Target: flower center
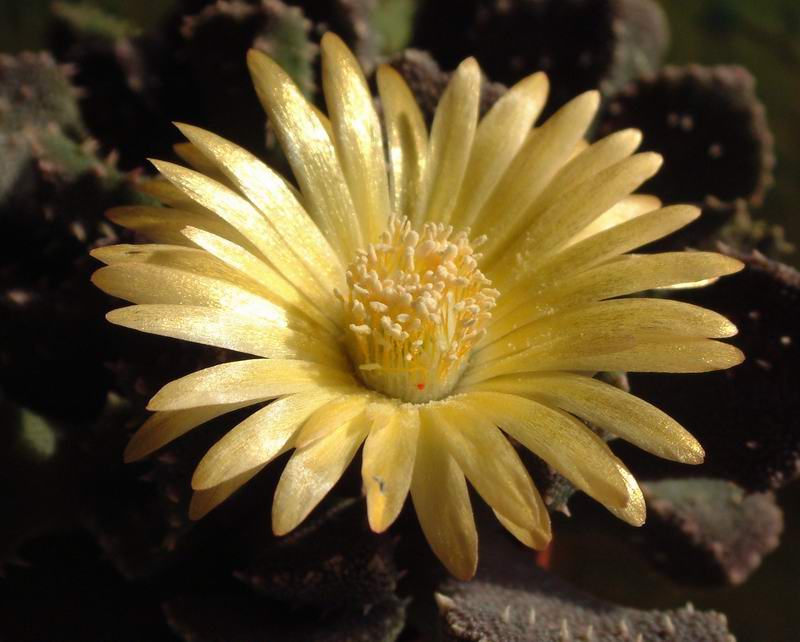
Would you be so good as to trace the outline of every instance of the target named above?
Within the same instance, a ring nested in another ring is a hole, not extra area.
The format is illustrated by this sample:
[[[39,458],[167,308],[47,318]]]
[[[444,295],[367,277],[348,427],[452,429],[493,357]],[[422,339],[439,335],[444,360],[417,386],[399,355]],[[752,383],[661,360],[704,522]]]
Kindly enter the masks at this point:
[[[443,398],[453,389],[467,363],[471,350],[482,337],[499,293],[490,287],[491,283],[476,266],[481,255],[473,252],[486,238],[478,238],[470,244],[466,231],[453,232],[452,225],[426,223],[420,232],[413,230],[407,218],[392,218],[378,242],[359,252],[347,272],[349,297],[339,295],[344,304],[347,327],[347,342],[351,357],[363,382],[372,389],[408,402],[423,402]]]

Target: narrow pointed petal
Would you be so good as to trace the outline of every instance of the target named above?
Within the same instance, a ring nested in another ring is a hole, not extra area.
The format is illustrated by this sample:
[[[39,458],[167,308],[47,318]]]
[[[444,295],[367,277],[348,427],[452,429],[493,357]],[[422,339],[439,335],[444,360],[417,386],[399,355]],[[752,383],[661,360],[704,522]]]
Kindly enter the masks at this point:
[[[510,256],[517,257],[530,267],[543,262],[548,256],[553,254],[595,219],[626,197],[657,172],[663,161],[660,155],[649,152],[635,155],[608,168],[586,180],[564,195],[530,224],[507,248],[501,260],[507,262]],[[489,265],[497,258],[498,254],[483,250]]]
[[[301,205],[283,178],[254,156],[242,148],[210,132],[184,124],[176,124],[182,133],[216,162],[226,176],[260,211],[278,235],[323,287],[329,290],[344,287],[343,268],[337,255],[315,223]]]
[[[619,461],[619,473],[624,477],[628,490],[629,500],[624,507],[620,508],[609,506],[605,506],[610,512],[620,519],[635,527],[640,527],[645,523],[646,515],[646,506],[643,494],[637,481],[623,464]]]
[[[308,298],[289,281],[252,253],[222,237],[194,227],[187,227],[182,230],[181,234],[240,274],[256,282],[271,300],[289,309],[294,309],[303,314],[333,335],[339,334],[339,327],[335,322],[338,318],[339,305],[334,313],[327,309],[323,302]],[[324,313],[321,308],[326,308]]]
[[[204,154],[202,150],[196,146],[191,142],[173,144],[173,149],[180,159],[187,163],[190,167],[226,185],[231,186],[226,176],[212,160]]]
[[[314,219],[337,250],[344,261],[349,261],[363,242],[353,202],[332,141],[327,129],[317,114],[287,74],[270,58],[255,50],[249,50],[247,60],[257,94],[277,133],[279,141],[302,191],[305,203]]]
[[[425,122],[415,99],[402,76],[389,65],[379,65],[376,76],[383,110],[388,148],[388,154],[391,177],[391,201],[392,211],[399,216],[406,216],[411,220],[415,220],[421,207],[422,188],[427,154],[428,136]]]
[[[469,159],[474,136],[477,125],[481,78],[478,64],[474,58],[467,58],[455,71],[438,104],[431,129],[430,144],[425,172],[424,191],[424,206],[421,219],[413,222],[419,224],[428,221],[449,221],[452,209],[455,205]]]
[[[305,291],[322,300],[328,299],[335,305],[335,299],[330,291],[318,281],[293,251],[289,245],[261,213],[245,199],[223,185],[199,173],[180,166],[162,161],[152,161],[160,173],[199,204],[213,212],[241,232],[280,273],[291,280]]]
[[[500,339],[514,330],[543,316],[555,314],[563,310],[598,301],[676,284],[711,279],[734,273],[742,269],[743,264],[735,259],[720,254],[705,252],[672,252],[647,255],[627,255],[578,274],[558,285],[544,283],[540,284],[541,289],[529,291],[528,301],[520,301],[517,308],[490,324],[484,345]]]
[[[360,447],[366,436],[368,429],[368,423],[363,413],[349,420],[329,435],[295,451],[285,468],[276,489],[272,510],[273,532],[277,535],[284,535],[300,524],[324,497],[340,478]]]
[[[288,396],[273,402],[246,419],[230,431],[208,451],[196,468],[192,480],[192,487],[196,490],[208,489],[228,481],[245,472],[266,464],[292,445],[292,439],[299,427],[315,410],[338,393],[331,391],[319,391]]]
[[[605,505],[622,508],[628,503],[629,497],[626,481],[619,471],[619,462],[604,441],[574,417],[540,403],[515,395],[490,392],[469,392],[462,397],[464,401],[499,425],[502,429],[568,479],[578,488]]]
[[[496,102],[478,125],[468,164],[456,207],[453,212],[452,223],[461,229],[472,226],[482,206],[524,142],[526,137],[545,104],[549,87],[547,77],[542,73],[536,73],[517,83]]]
[[[569,412],[614,435],[622,438],[660,457],[684,463],[696,464],[703,463],[704,452],[698,441],[673,419],[652,405],[637,397],[596,379],[571,373],[543,373],[507,377],[491,380],[478,385],[476,389],[508,393],[529,397]]]
[[[322,66],[322,80],[326,103],[331,120],[336,149],[358,217],[364,239],[369,242],[375,242],[384,228],[390,212],[388,184],[384,154],[381,126],[373,104],[372,97],[360,67],[354,56],[338,36],[328,31],[321,40]]]
[[[369,434],[364,445],[362,469],[362,478],[367,498],[368,518],[371,529],[378,533],[385,531],[399,515],[409,491],[413,473],[419,433],[419,415],[416,407],[411,405],[398,407],[385,403],[386,408],[378,416],[373,416]]]
[[[158,412],[152,415],[131,438],[126,447],[123,456],[125,463],[136,461],[148,455],[193,429],[219,416],[261,401],[257,399],[242,403],[191,408],[185,410]]]
[[[114,310],[108,313],[106,317],[112,323],[150,333],[232,350],[267,358],[280,358],[299,359],[337,365],[346,365],[346,359],[336,346],[331,347],[328,343],[282,326],[267,323],[262,319],[252,318],[227,311],[195,306],[147,304],[131,306]]]
[[[640,145],[642,138],[641,131],[633,129],[626,129],[612,134],[594,143],[578,153],[555,175],[553,179],[529,209],[528,215],[532,218],[539,213],[544,212],[565,194],[593,176],[620,162],[631,155]]]
[[[478,538],[465,477],[455,460],[447,451],[435,428],[422,422],[420,429],[411,492],[414,507],[424,534],[434,552],[452,575],[461,580],[471,579],[476,572],[478,553]]]
[[[316,441],[329,435],[343,425],[363,413],[369,399],[369,395],[365,393],[363,388],[355,388],[353,393],[329,402],[317,410],[305,423],[295,439],[295,448],[303,448]]]
[[[198,520],[204,517],[259,473],[266,465],[262,465],[248,471],[246,471],[227,481],[207,489],[194,491],[189,506],[188,513],[191,520]]]
[[[356,386],[355,380],[345,371],[312,362],[282,359],[251,359],[224,363],[197,371],[167,384],[158,391],[148,404],[150,410],[175,410],[220,404],[233,404],[273,398],[286,395],[317,390],[326,385]]]
[[[224,238],[230,242],[252,250],[253,246],[233,227],[215,215],[198,212],[193,212],[171,208],[135,205],[111,208],[105,215],[113,222],[125,228],[141,233],[157,243],[184,245],[191,245],[180,232],[185,226],[193,226]]]
[[[163,205],[172,207],[177,209],[204,214],[214,214],[189,197],[170,182],[161,177],[156,177],[143,180],[136,185],[136,190],[159,201]]]
[[[515,157],[477,218],[475,234],[485,234],[489,237],[487,243],[482,249],[483,253],[494,254],[528,225],[523,216],[526,211],[572,154],[576,145],[584,135],[596,112],[599,102],[599,92],[591,91],[578,96],[568,103],[532,134]],[[497,217],[496,212],[503,212],[503,217]],[[530,171],[532,167],[536,168],[535,172]]]
[[[625,198],[592,221],[569,240],[567,246],[571,245],[649,212],[655,211],[661,207],[661,201],[657,197],[644,194],[633,194]]]
[[[489,419],[469,405],[456,399],[421,409],[428,425],[435,425],[445,446],[481,496],[498,513],[530,534],[538,550],[546,547],[551,537],[549,517],[545,506],[516,452],[507,439]]]

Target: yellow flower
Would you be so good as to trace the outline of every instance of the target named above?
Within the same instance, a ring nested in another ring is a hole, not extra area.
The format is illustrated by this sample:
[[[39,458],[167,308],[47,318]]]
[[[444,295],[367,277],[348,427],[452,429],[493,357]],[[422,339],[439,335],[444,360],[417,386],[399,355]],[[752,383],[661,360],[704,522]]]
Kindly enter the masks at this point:
[[[162,176],[146,188],[169,208],[127,207],[110,213],[115,222],[150,236],[157,244],[101,248],[93,254],[107,265],[92,277],[100,289],[136,304],[109,313],[110,322],[144,331],[225,348],[256,356],[208,368],[166,384],[149,403],[155,413],[132,438],[124,457],[137,460],[212,418],[250,405],[260,407],[212,447],[194,471],[191,517],[203,517],[280,454],[294,449],[276,490],[272,509],[274,533],[285,534],[300,524],[337,481],[363,444],[361,467],[370,527],[381,533],[395,520],[409,492],[424,532],[435,553],[457,578],[471,578],[477,565],[477,537],[466,482],[471,483],[510,532],[530,548],[546,547],[551,535],[548,512],[507,435],[529,449],[623,520],[639,526],[646,518],[642,494],[628,470],[584,420],[661,457],[697,465],[704,450],[686,430],[650,404],[592,377],[598,371],[703,372],[737,365],[743,357],[735,347],[713,340],[734,335],[737,329],[723,317],[699,307],[657,298],[618,298],[641,291],[716,278],[739,270],[740,262],[711,252],[630,254],[694,220],[700,212],[692,206],[661,207],[656,198],[630,194],[657,171],[662,159],[654,153],[633,154],[641,133],[627,129],[587,146],[583,138],[599,104],[596,91],[579,95],[538,128],[532,128],[549,91],[546,76],[536,73],[513,86],[478,123],[480,71],[474,58],[460,64],[441,99],[429,135],[419,109],[403,79],[387,65],[377,71],[384,130],[355,57],[335,35],[322,39],[323,86],[328,118],[310,104],[273,60],[252,50],[248,59],[255,87],[294,172],[297,188],[249,153],[210,132],[178,124],[190,142],[179,149],[195,170],[157,160]]]

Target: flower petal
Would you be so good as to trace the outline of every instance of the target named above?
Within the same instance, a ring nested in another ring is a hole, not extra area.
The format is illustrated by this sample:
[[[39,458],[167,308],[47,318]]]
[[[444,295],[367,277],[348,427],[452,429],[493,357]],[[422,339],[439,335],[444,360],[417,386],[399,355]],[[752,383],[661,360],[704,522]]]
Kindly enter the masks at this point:
[[[619,471],[620,463],[603,440],[582,423],[570,415],[537,402],[515,395],[492,392],[475,392],[467,392],[462,398],[464,403],[468,404],[501,427],[507,433],[568,479],[578,488],[605,505],[617,508],[624,508],[630,499],[626,480]]]
[[[369,434],[364,445],[362,469],[362,479],[367,498],[368,518],[371,529],[378,533],[385,531],[399,515],[410,488],[414,468],[419,432],[419,415],[415,406],[409,405],[381,404],[381,412],[373,415]]]
[[[208,489],[228,481],[245,472],[266,464],[291,446],[291,440],[302,423],[320,406],[338,394],[332,389],[288,396],[273,402],[244,420],[230,431],[211,448],[199,463],[192,478],[192,487],[196,490]]]
[[[321,39],[323,92],[331,121],[336,149],[360,223],[364,239],[369,242],[376,242],[388,219],[390,211],[388,185],[381,127],[366,80],[356,59],[339,37],[328,31]]]
[[[295,443],[295,448],[303,448],[316,441],[327,436],[349,421],[363,413],[369,399],[369,395],[362,387],[359,391],[330,401],[316,411],[310,416],[296,436]]]
[[[184,135],[216,162],[228,178],[264,216],[274,230],[324,289],[343,288],[345,283],[343,268],[339,258],[320,230],[298,201],[284,179],[257,158],[242,148],[212,133],[196,127],[179,123],[175,124]]]
[[[164,411],[222,404],[233,404],[273,398],[286,395],[317,390],[323,386],[356,386],[353,378],[345,371],[306,361],[279,359],[251,359],[224,363],[197,371],[167,384],[158,391],[148,404],[148,410]]]
[[[567,162],[595,115],[599,102],[599,92],[589,91],[570,101],[533,133],[516,155],[476,219],[475,234],[486,234],[489,238],[481,251],[493,253],[526,227],[525,212],[544,189],[559,169]],[[537,171],[530,171],[533,166]]]
[[[402,76],[390,66],[385,64],[379,66],[376,75],[383,111],[387,142],[389,163],[391,174],[391,198],[392,210],[396,215],[415,220],[419,211],[427,152],[428,138],[425,122],[415,99]]]
[[[593,378],[570,373],[557,372],[530,374],[495,379],[476,385],[476,389],[515,394],[535,399],[569,412],[660,457],[684,463],[696,464],[703,463],[704,452],[698,441],[673,419],[652,405],[620,389]]]
[[[287,243],[261,213],[245,199],[223,185],[195,171],[168,162],[152,160],[153,163],[160,173],[194,200],[214,213],[240,231],[279,272],[318,300],[329,300],[333,306],[336,301],[331,291],[319,283]]]
[[[469,580],[474,574],[477,566],[478,550],[478,539],[465,476],[445,447],[435,428],[423,420],[420,425],[419,438],[411,487],[412,500],[423,532],[430,546],[451,574],[462,580]]]
[[[510,88],[492,107],[478,125],[465,175],[451,222],[461,229],[471,226],[486,200],[524,142],[534,122],[541,112],[546,101],[549,87],[547,76],[541,72],[529,76]]]
[[[305,203],[314,219],[345,262],[349,261],[363,242],[354,206],[332,140],[323,122],[288,75],[273,60],[252,48],[248,53],[247,60],[257,94],[276,131],[279,141],[302,191]]]
[[[417,225],[429,221],[448,221],[458,196],[469,159],[474,136],[477,125],[481,78],[478,63],[474,58],[468,58],[461,63],[454,73],[438,104],[431,129],[430,143],[425,171],[422,219],[413,221]]]
[[[649,212],[654,211],[661,207],[661,201],[657,197],[644,194],[633,194],[625,198],[596,218],[567,241],[567,247],[592,236]]]
[[[268,358],[294,358],[333,365],[345,365],[348,361],[338,348],[320,340],[282,326],[223,310],[194,306],[149,304],[131,306],[114,310],[108,313],[106,318],[112,323],[154,334],[186,340]]]
[[[542,500],[516,452],[507,439],[486,416],[471,406],[453,398],[440,403],[424,407],[421,412],[429,425],[435,425],[443,444],[481,496],[499,514],[529,533],[538,550],[546,547],[551,537],[549,516]]]
[[[190,520],[198,520],[202,518],[227,499],[235,492],[259,473],[267,465],[265,464],[244,472],[227,481],[207,489],[194,491],[190,503],[188,512]]]
[[[362,413],[350,419],[329,435],[295,451],[282,474],[275,493],[272,510],[273,532],[277,535],[283,535],[291,531],[302,522],[337,482],[355,455],[365,438],[368,430],[368,422]]]
[[[144,423],[131,438],[126,447],[123,456],[125,463],[136,461],[148,455],[193,429],[217,417],[232,411],[257,403],[263,400],[256,399],[241,403],[197,407],[184,410],[157,412],[147,419]]]

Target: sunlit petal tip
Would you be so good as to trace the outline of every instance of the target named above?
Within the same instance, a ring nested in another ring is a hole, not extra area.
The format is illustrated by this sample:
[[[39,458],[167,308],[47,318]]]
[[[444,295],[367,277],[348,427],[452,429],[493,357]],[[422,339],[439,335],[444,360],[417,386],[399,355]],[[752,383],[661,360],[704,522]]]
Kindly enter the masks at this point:
[[[699,465],[705,462],[705,451],[698,441],[692,438],[688,443],[684,444],[684,446],[676,459],[681,463],[692,465]]]

